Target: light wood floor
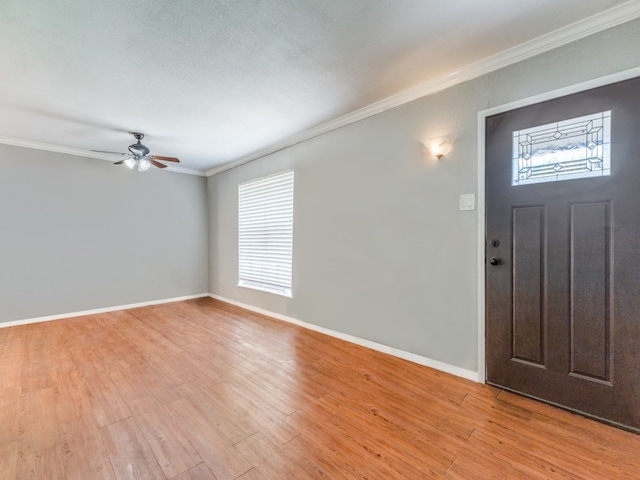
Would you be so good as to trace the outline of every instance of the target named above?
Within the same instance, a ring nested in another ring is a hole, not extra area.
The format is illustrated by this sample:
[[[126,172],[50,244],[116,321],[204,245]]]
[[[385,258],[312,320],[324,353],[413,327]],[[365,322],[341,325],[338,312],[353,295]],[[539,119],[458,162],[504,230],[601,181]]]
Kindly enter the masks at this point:
[[[640,437],[500,390],[480,385],[207,299],[203,299],[99,315],[0,329],[0,480],[142,479],[293,480],[324,479],[609,479],[640,478]]]

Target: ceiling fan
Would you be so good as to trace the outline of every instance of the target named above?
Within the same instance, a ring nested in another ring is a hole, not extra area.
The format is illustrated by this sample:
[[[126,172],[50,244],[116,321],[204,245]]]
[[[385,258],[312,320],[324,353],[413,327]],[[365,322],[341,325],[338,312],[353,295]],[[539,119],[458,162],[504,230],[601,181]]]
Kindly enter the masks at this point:
[[[140,142],[144,138],[144,134],[136,132],[130,132],[138,141],[128,147],[129,153],[124,153],[96,150],[92,150],[95,152],[121,155],[129,157],[113,163],[116,165],[124,164],[131,169],[135,168],[139,171],[147,171],[152,165],[159,168],[165,168],[168,166],[158,161],[158,160],[178,163],[180,162],[179,158],[163,156],[149,154],[150,149]]]

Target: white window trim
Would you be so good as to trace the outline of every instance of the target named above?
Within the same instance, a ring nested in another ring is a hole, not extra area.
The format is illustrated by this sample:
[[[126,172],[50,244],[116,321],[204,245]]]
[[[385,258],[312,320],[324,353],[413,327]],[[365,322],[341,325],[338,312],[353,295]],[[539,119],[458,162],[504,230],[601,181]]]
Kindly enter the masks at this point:
[[[272,175],[244,182],[238,186],[238,286],[271,293],[292,298],[293,227],[294,172],[290,170]]]

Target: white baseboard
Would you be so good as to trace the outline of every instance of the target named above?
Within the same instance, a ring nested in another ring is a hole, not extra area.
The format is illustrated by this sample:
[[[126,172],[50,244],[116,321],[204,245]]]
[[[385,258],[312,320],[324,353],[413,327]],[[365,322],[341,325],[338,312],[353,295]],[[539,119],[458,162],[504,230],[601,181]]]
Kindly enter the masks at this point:
[[[82,316],[105,313],[141,307],[188,300],[197,298],[210,297],[207,293],[170,298],[117,306],[81,311],[55,315],[38,317],[6,322],[0,322],[0,328],[23,325],[63,319]]]
[[[478,372],[465,369],[432,359],[385,345],[340,332],[302,321],[250,305],[213,294],[208,294],[211,298],[286,322],[293,324],[362,346],[403,359],[460,377],[473,381],[483,383],[483,379],[480,377]]]
[[[151,301],[87,310],[55,315],[38,317],[6,322],[0,322],[0,328],[16,326],[97,314],[187,300],[198,298],[208,297],[286,322],[293,324],[343,340],[422,365],[477,382],[483,381],[477,372],[465,369],[422,356],[358,337],[305,322],[247,304],[209,293],[155,300]]]

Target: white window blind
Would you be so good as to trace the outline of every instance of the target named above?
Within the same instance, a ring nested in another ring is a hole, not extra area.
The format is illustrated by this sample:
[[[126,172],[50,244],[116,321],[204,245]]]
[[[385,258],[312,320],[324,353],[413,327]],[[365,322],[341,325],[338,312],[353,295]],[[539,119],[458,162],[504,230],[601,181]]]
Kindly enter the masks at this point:
[[[293,170],[244,183],[239,186],[239,285],[291,297],[292,271],[293,209],[293,197],[294,179]]]

